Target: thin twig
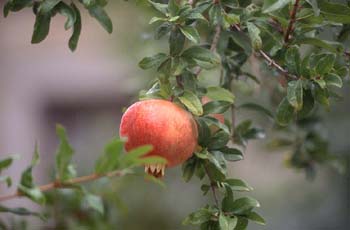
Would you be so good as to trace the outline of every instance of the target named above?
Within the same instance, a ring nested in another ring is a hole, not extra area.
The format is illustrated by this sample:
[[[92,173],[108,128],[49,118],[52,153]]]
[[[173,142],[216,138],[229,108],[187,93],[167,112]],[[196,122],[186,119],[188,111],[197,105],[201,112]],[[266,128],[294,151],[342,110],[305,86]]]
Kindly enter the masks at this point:
[[[235,109],[236,109],[234,104],[232,104],[231,107],[231,125],[232,129],[231,134],[233,144],[234,143],[235,127],[236,123],[235,125],[236,121],[236,116]]]
[[[221,32],[221,26],[219,25],[217,25],[215,29],[215,33],[211,44],[210,51],[215,52],[217,47],[218,42],[220,38]]]
[[[182,75],[177,75],[176,78],[177,85],[182,89],[184,89],[184,87]]]
[[[219,41],[221,33],[221,26],[219,25],[218,24],[215,28],[215,33],[211,44],[210,49],[211,52],[215,52],[217,47],[217,45]],[[199,68],[195,71],[195,75],[198,76],[202,70],[203,69]]]
[[[262,50],[259,50],[259,52],[263,58],[267,61],[269,66],[273,66],[274,67],[280,72],[284,75],[288,75],[288,71],[286,70],[278,64],[270,57]]]
[[[78,177],[62,182],[57,181],[44,185],[38,187],[41,192],[50,191],[48,190],[67,188],[72,187],[73,185],[87,182],[92,181],[99,179],[103,177],[120,177],[125,175],[130,172],[123,170],[125,171],[116,170],[118,171],[113,171],[108,173],[102,174],[97,174],[95,173],[85,176]],[[24,194],[19,191],[16,192],[8,195],[0,196],[0,202],[24,196],[26,194]]]
[[[284,40],[285,44],[289,42],[290,36],[294,29],[294,24],[296,21],[296,14],[299,7],[299,4],[300,0],[295,0],[295,3],[291,12],[290,13],[290,18],[288,26],[284,36]]]
[[[218,198],[216,192],[216,187],[214,183],[216,182],[212,179],[212,178],[206,165],[204,165],[204,167],[206,174],[207,174],[210,181],[210,185],[213,195],[215,203],[218,208],[220,207],[219,204]]]
[[[297,79],[298,79],[297,76],[291,75],[290,76],[289,72],[277,63],[262,50],[259,50],[260,55],[266,60],[269,66],[274,66],[272,67],[276,68],[285,78],[287,78],[279,81],[282,86],[285,86],[286,85],[286,79]],[[233,24],[235,25],[232,25],[231,29],[236,29],[237,31],[241,31],[241,29],[238,24]]]

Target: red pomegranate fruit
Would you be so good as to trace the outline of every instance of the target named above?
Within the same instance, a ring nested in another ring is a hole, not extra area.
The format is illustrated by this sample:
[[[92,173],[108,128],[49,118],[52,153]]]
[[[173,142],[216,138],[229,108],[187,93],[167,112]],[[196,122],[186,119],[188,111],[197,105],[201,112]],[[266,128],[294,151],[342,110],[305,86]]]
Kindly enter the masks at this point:
[[[196,148],[197,144],[198,132],[196,123],[192,115],[184,109],[169,101],[158,99],[149,99],[151,100],[140,101],[135,103],[128,108],[122,117],[119,132],[121,137],[126,137],[127,139],[125,146],[126,152],[137,147],[148,144],[153,146],[153,150],[149,152],[146,156],[160,156],[167,160],[167,164],[145,165],[145,171],[150,174],[156,177],[160,177],[164,176],[165,167],[172,167],[182,163],[191,157]]]

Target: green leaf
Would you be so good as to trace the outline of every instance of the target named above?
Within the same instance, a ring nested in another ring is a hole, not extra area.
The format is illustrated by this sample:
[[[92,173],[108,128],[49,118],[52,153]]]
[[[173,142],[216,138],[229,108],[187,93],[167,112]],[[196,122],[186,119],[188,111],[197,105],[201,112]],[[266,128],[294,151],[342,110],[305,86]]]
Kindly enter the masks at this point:
[[[152,20],[149,21],[149,24],[152,24],[156,22],[163,21],[163,22],[168,20],[167,19],[167,18],[154,17],[150,19]]]
[[[326,55],[319,59],[316,66],[316,73],[317,73],[322,76],[325,74],[330,72],[333,67],[335,60],[336,56],[333,54],[326,54]]]
[[[295,45],[287,50],[285,57],[285,60],[288,70],[294,74],[298,75],[299,76],[301,72],[301,60],[298,48]]]
[[[233,195],[233,191],[232,191],[231,187],[224,184],[224,185],[226,192],[225,197],[222,199],[221,206],[222,211],[226,212],[230,212],[231,208],[233,204],[234,199]]]
[[[306,1],[312,8],[314,12],[315,17],[316,16],[319,16],[320,12],[320,10],[318,6],[317,0],[306,0]]]
[[[292,120],[294,116],[294,110],[293,106],[291,106],[286,97],[281,101],[281,102],[278,107],[276,113],[276,120],[279,125],[283,126],[287,126]]]
[[[19,158],[19,155],[10,155],[12,156],[8,156],[3,159],[0,160],[0,172],[1,174],[2,170],[4,170],[8,168],[8,167],[12,165],[13,161]]]
[[[234,202],[231,208],[231,211],[236,214],[241,215],[251,211],[253,208],[260,207],[260,205],[258,201],[256,199],[248,197],[243,197],[234,201]]]
[[[181,57],[177,56],[172,59],[172,63],[171,70],[172,75],[177,76],[183,73],[183,72],[187,66],[189,64]]]
[[[27,7],[28,7],[32,6],[33,2],[32,0],[8,0],[4,6],[3,11],[4,17],[7,17],[9,12],[12,11],[14,12],[19,11]]]
[[[31,43],[35,44],[38,43],[39,43],[44,40],[47,36],[49,32],[51,18],[51,14],[49,13],[41,13],[39,12],[36,16],[36,18],[34,26],[34,31],[33,31]]]
[[[164,22],[164,23],[158,26],[155,33],[155,39],[158,40],[167,34],[171,31],[172,25],[168,22]]]
[[[168,8],[167,6],[169,12],[171,16],[176,16],[178,13],[180,8],[179,7],[176,2],[176,0],[169,0],[168,4]]]
[[[72,171],[71,160],[74,153],[74,151],[70,144],[69,144],[65,128],[57,123],[56,128],[56,133],[60,140],[60,143],[58,149],[56,153],[56,178],[61,181],[63,182],[73,177],[74,177],[74,173]]]
[[[195,170],[196,162],[194,158],[190,158],[190,159],[186,161],[186,162],[182,164],[182,176],[185,182],[186,182],[190,181],[194,174]]]
[[[327,86],[334,86],[340,88],[344,85],[343,84],[341,77],[333,73],[331,73],[327,74],[324,78],[325,82],[326,82]]]
[[[229,134],[230,133],[229,129],[226,125],[221,123],[219,120],[214,117],[210,116],[205,116],[207,117],[202,117],[202,120],[204,120],[208,126],[213,126],[211,125],[218,127],[218,128],[223,130],[225,132]]]
[[[298,118],[304,118],[311,112],[314,107],[314,100],[313,96],[311,92],[311,90],[305,90],[303,93],[303,108],[299,111],[298,112]]]
[[[250,22],[247,22],[248,33],[252,43],[252,48],[253,46],[254,50],[260,50],[262,46],[262,41],[260,35],[260,29],[254,24]]]
[[[247,220],[248,219],[254,222],[262,225],[266,225],[266,222],[263,217],[261,217],[258,213],[254,212],[250,212],[247,216]]]
[[[318,2],[321,14],[322,15],[328,20],[335,22],[340,23],[350,24],[350,8],[343,4],[338,3],[334,3],[328,2],[324,0],[322,0]]]
[[[211,101],[205,104],[204,103],[203,110],[203,114],[207,115],[208,114],[218,114],[223,113],[231,107],[232,103],[225,101]]]
[[[158,11],[165,15],[168,13],[168,5],[166,4],[157,3],[150,0],[147,1]]]
[[[323,89],[327,88],[326,87],[326,83],[324,79],[316,78],[314,81]]]
[[[112,33],[113,31],[113,27],[111,19],[109,17],[103,8],[104,7],[102,7],[98,5],[92,5],[94,6],[88,7],[89,14],[97,20],[108,33]]]
[[[61,0],[46,0],[42,1],[39,8],[39,12],[45,14],[50,13],[55,7],[55,6],[59,4]]]
[[[234,43],[243,49],[248,57],[251,54],[252,50],[251,42],[249,42],[249,38],[244,32],[240,31],[233,31],[230,33],[230,37]]]
[[[63,2],[59,2],[55,8],[59,13],[67,18],[66,20],[65,27],[66,30],[70,29],[74,24],[76,20],[76,17],[75,10],[65,3]]]
[[[211,131],[209,127],[203,119],[202,117],[195,119],[197,120],[198,128],[198,132],[199,136],[198,137],[198,141],[199,145],[204,146],[206,146],[209,142],[210,137],[211,139]]]
[[[305,44],[312,45],[323,48],[331,52],[338,53],[343,52],[344,48],[344,47],[341,43],[332,41],[328,41],[317,38],[306,37],[302,36],[302,37],[296,39],[295,43],[298,44]]]
[[[226,170],[222,167],[218,161],[213,155],[209,154],[209,156],[208,154],[210,162],[211,163],[207,164],[206,169],[209,175],[211,175],[211,178],[216,181],[219,182],[221,182],[225,180],[226,176]]]
[[[172,59],[171,57],[167,57],[165,61],[161,63],[157,69],[158,72],[162,74],[164,75],[162,76],[169,77],[171,75],[172,65]],[[169,91],[167,92],[171,93],[171,90],[169,85]]]
[[[209,19],[212,25],[216,25],[220,23],[221,23],[222,19],[222,13],[221,8],[219,4],[215,4],[210,8],[209,13]]]
[[[225,181],[228,184],[232,190],[237,191],[251,191],[254,189],[250,186],[244,181],[240,179],[238,179],[230,178]]]
[[[186,218],[183,222],[184,225],[190,225],[188,224],[194,225],[198,225],[207,221],[211,219],[212,213],[209,209],[203,208],[197,211],[192,213],[187,217]]]
[[[236,226],[234,230],[246,230],[248,225],[248,219],[247,219],[243,217],[238,217],[238,221]]]
[[[164,158],[159,156],[149,156],[147,157],[143,157],[135,160],[136,165],[155,164],[166,164],[167,162],[168,161]]]
[[[268,5],[265,3],[263,11],[263,13],[270,13],[274,11],[282,9],[284,7],[292,1],[290,0],[274,0],[272,1],[266,1],[264,2],[269,2],[269,5]]]
[[[219,63],[220,65],[220,57],[209,50],[205,48],[198,46],[192,46],[184,51],[182,55],[185,58],[192,60],[201,67],[205,69],[210,69],[216,67]]]
[[[224,14],[224,20],[225,24],[224,26],[225,28],[229,28],[231,26],[235,24],[239,24],[240,23],[240,19],[239,15],[233,14]]]
[[[219,216],[219,221],[220,229],[223,230],[231,230],[235,227],[237,223],[237,219],[236,217],[231,219],[229,216],[226,216],[221,212]]]
[[[45,221],[46,219],[45,215],[43,215],[43,214],[31,211],[25,208],[20,207],[18,208],[10,208],[0,205],[0,213],[2,212],[7,213],[5,212],[15,214],[21,216],[35,216],[40,218],[41,220]]]
[[[237,217],[234,217],[232,218],[228,216],[226,216],[222,213],[220,213],[219,218],[219,220],[220,230],[232,230],[236,227],[237,223]]]
[[[296,110],[297,111],[301,110],[303,106],[303,84],[302,80],[299,80],[295,81],[290,81],[288,84],[287,93],[287,97],[288,101]]]
[[[198,32],[194,27],[190,26],[181,26],[180,29],[181,31],[188,39],[196,44],[200,43],[200,36]]]
[[[208,144],[209,149],[214,150],[220,149],[224,147],[226,145],[230,138],[229,134],[228,134],[224,131],[218,131],[213,135]],[[232,153],[233,155],[236,153]]]
[[[103,215],[104,213],[104,207],[103,202],[101,198],[102,197],[100,197],[89,193],[84,195],[84,198],[89,206],[90,207],[96,211]]]
[[[120,158],[120,162],[121,168],[124,168],[138,166],[142,164],[143,164],[140,158],[144,156],[153,150],[153,146],[151,145],[145,145],[133,149],[126,154],[125,154]]]
[[[329,105],[329,94],[327,88],[323,89],[318,85],[314,84],[315,88],[314,86],[314,96],[315,100],[319,102],[321,104],[327,107],[328,109]]]
[[[179,99],[181,102],[181,103],[185,105],[188,110],[192,113],[197,116],[201,116],[203,114],[203,110],[201,102],[199,98],[193,92],[186,90],[185,90],[183,95],[179,97]]]
[[[145,69],[155,68],[159,67],[161,63],[162,63],[167,59],[167,55],[163,53],[159,53],[155,55],[150,57],[146,57],[141,60],[138,65],[139,65],[140,68]]]
[[[238,108],[248,109],[256,111],[261,113],[265,115],[270,118],[274,119],[274,116],[271,111],[260,105],[255,103],[244,103],[237,107]]]
[[[166,185],[162,179],[163,178],[157,178],[152,175],[146,174],[145,173],[144,177],[146,181],[148,181],[152,182],[157,185],[164,189],[166,189]]]
[[[236,161],[243,160],[243,158],[244,158],[242,153],[239,149],[226,147],[224,147],[219,150],[219,151],[223,153],[224,154],[224,158],[228,161]]]
[[[207,90],[206,96],[207,96],[211,99],[219,101],[226,101],[232,103],[234,103],[234,98],[235,98],[232,92],[228,91],[228,90],[221,87],[215,86],[211,86],[213,87],[208,87]]]
[[[182,51],[184,47],[185,43],[185,37],[183,33],[181,32],[180,28],[177,27],[176,29],[172,30],[170,34],[169,41],[170,55],[173,56],[179,55]]]
[[[32,172],[33,168],[39,163],[39,153],[37,144],[36,144],[31,164],[23,171],[21,177],[20,182],[18,186],[18,191],[25,195],[26,196],[33,201],[41,205],[45,204],[45,197],[43,193],[40,190],[34,183]]]
[[[79,9],[78,9],[74,3],[71,3],[71,6],[75,13],[76,18],[73,27],[73,32],[69,40],[69,47],[71,51],[75,51],[77,47],[78,42],[80,35],[82,26],[81,21],[81,17]]]
[[[105,147],[104,154],[96,161],[95,168],[95,172],[99,174],[104,173],[115,170],[117,167],[119,162],[119,158],[122,152],[124,145],[124,141],[123,141],[119,139],[114,139],[108,143]]]
[[[6,183],[7,187],[11,187],[12,185],[12,181],[11,177],[7,176],[0,176],[0,185],[2,183]]]
[[[194,11],[190,13],[187,17],[189,19],[196,20],[200,20],[204,21],[208,23],[207,19],[200,13]]]

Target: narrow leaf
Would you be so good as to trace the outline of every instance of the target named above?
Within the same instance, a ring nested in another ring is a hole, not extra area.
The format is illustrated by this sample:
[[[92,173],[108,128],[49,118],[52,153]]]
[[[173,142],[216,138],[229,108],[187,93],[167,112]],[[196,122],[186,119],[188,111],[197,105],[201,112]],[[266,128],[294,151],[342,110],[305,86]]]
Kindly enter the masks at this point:
[[[279,105],[276,112],[276,120],[278,124],[282,126],[286,126],[292,121],[294,114],[294,109],[289,103],[287,98],[284,98]]]
[[[229,91],[228,90],[221,87],[217,87],[213,86],[212,87],[208,87],[207,90],[206,96],[207,96],[211,99],[219,101],[226,101],[232,103],[234,102],[234,98],[235,98],[233,94]]]
[[[78,9],[74,3],[72,3],[71,6],[75,13],[76,18],[73,27],[73,32],[69,40],[69,47],[71,51],[75,51],[77,47],[78,42],[80,35],[82,26],[81,21],[81,17],[79,9]]]
[[[201,116],[203,114],[203,110],[201,102],[197,96],[193,92],[186,90],[185,91],[183,95],[179,97],[179,99],[186,107],[190,112],[197,116]]]
[[[56,174],[56,178],[62,181],[68,180],[69,179],[74,176],[70,168],[70,164],[74,151],[70,144],[69,144],[67,136],[66,131],[63,126],[59,125],[56,125],[56,133],[60,140],[60,143],[58,149],[56,153],[56,170],[57,170]]]
[[[194,27],[190,26],[184,26],[180,27],[181,32],[188,38],[188,39],[196,44],[198,44],[200,41],[200,36],[198,32]]]

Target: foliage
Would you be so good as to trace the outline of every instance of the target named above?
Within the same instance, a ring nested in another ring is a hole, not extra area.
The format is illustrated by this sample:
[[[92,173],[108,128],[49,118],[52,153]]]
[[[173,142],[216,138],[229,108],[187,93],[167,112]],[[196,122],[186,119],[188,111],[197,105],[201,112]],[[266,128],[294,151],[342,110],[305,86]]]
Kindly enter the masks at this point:
[[[290,150],[290,157],[287,162],[290,167],[304,169],[309,178],[313,178],[315,165],[334,162],[338,159],[328,152],[328,142],[317,129],[322,121],[319,115],[322,109],[329,110],[334,98],[339,98],[336,88],[341,88],[348,77],[350,55],[344,44],[350,33],[350,6],[334,1],[286,0],[253,1],[231,0],[200,0],[196,1],[174,0],[159,2],[149,0],[148,4],[157,12],[157,16],[150,19],[150,24],[156,24],[155,39],[167,37],[169,44],[169,53],[161,52],[142,59],[138,66],[143,69],[154,69],[157,73],[157,78],[151,88],[140,93],[140,100],[155,98],[170,100],[191,112],[197,121],[199,134],[198,148],[194,155],[183,164],[183,176],[186,182],[196,176],[203,182],[201,188],[204,194],[213,193],[215,204],[208,204],[192,213],[184,220],[184,224],[200,225],[200,229],[230,229],[241,230],[246,229],[250,221],[260,224],[265,224],[265,220],[254,210],[260,206],[258,201],[248,196],[237,198],[235,193],[253,190],[246,182],[237,178],[229,178],[227,171],[228,163],[244,159],[244,151],[249,141],[266,137],[263,129],[254,126],[253,120],[244,120],[239,123],[235,120],[235,113],[247,109],[257,111],[271,120],[278,135],[271,142],[270,146],[276,147],[287,146]],[[66,29],[72,28],[73,33],[68,45],[73,51],[76,47],[81,28],[81,20],[79,10],[73,2],[69,5],[59,0],[28,1],[22,0],[9,0],[3,9],[5,17],[11,11],[17,11],[31,6],[36,16],[32,43],[38,43],[47,37],[51,18],[57,13],[67,16]],[[265,69],[276,82],[271,90],[271,106],[275,112],[258,103],[253,102],[241,103],[236,97],[245,91],[234,86],[252,81],[258,85],[265,79],[259,79],[248,67],[250,58],[261,59],[262,66],[271,67]],[[127,169],[144,163],[144,158],[138,158],[150,150],[146,146],[126,156],[121,155],[123,141],[114,140],[106,146],[105,153],[97,162],[95,169],[97,174],[105,174],[114,170]],[[61,142],[56,158],[57,180],[61,183],[68,183],[75,178],[74,168],[70,162],[73,152],[66,138],[62,127],[57,127],[57,133]],[[33,162],[23,174],[19,192],[42,205],[44,197],[34,184],[31,175],[32,168],[36,164],[37,150]],[[101,0],[81,0],[80,2],[100,23],[108,32],[112,32],[112,23],[103,8],[108,2]],[[201,70],[219,69],[219,85],[203,85],[199,80]],[[100,199],[78,186],[75,188],[86,198],[89,205],[99,212],[103,211]],[[212,114],[230,114],[232,118],[222,124]],[[13,161],[9,158],[0,162],[0,169],[7,167]],[[332,38],[323,38],[323,31],[332,31]],[[203,105],[201,99],[205,96],[212,100]],[[11,181],[6,177],[0,181],[6,181],[9,186]],[[11,209],[3,208],[1,210],[17,213]],[[155,157],[154,162],[162,161]],[[33,214],[25,211],[21,213]]]

